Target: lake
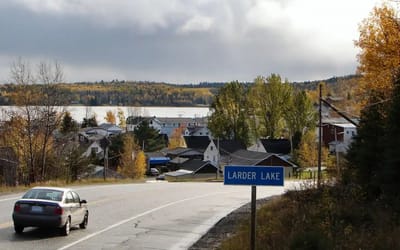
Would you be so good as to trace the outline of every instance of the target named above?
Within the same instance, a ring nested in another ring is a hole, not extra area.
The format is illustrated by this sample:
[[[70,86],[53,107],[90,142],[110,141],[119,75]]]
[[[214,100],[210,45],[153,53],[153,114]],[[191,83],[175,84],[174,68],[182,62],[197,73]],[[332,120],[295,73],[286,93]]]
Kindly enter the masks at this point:
[[[112,111],[116,116],[119,110],[123,111],[125,117],[133,115],[137,116],[160,117],[184,117],[195,118],[206,117],[211,114],[208,107],[138,107],[116,106],[90,106],[92,107],[84,106],[67,106],[66,110],[70,112],[73,119],[80,123],[83,121],[83,118],[88,117],[95,115],[98,123],[104,123],[105,121],[104,117],[108,111]],[[0,106],[1,110],[8,111],[6,110],[15,109],[15,106]],[[117,123],[119,122],[117,118]]]

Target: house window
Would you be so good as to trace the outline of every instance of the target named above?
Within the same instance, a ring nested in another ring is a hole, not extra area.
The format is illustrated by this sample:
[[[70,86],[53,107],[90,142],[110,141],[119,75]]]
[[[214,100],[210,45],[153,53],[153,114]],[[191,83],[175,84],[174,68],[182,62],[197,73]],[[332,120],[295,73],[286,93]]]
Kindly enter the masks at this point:
[[[213,151],[213,146],[212,147],[211,145],[210,150]]]
[[[98,148],[96,147],[92,147],[91,150],[92,153],[95,154],[98,152]]]
[[[198,133],[201,135],[202,135],[202,132]]]

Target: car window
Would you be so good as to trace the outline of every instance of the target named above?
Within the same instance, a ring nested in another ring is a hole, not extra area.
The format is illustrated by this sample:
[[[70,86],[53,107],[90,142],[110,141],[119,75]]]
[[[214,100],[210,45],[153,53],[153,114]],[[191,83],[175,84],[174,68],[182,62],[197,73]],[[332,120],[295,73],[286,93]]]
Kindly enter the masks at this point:
[[[65,203],[73,203],[74,201],[74,199],[71,192],[69,192],[66,194],[66,198]]]
[[[24,194],[22,198],[27,199],[41,199],[48,200],[61,201],[63,192],[62,191],[46,189],[31,189],[25,194]]]
[[[79,195],[75,192],[71,192],[73,196],[74,202],[75,203],[79,203],[80,201]]]

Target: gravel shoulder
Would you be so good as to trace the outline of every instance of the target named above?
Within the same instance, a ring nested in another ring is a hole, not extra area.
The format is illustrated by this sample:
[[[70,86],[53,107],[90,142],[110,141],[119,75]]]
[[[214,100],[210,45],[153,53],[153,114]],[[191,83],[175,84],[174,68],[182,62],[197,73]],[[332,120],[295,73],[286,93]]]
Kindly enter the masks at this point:
[[[250,224],[251,203],[250,202],[233,211],[225,217],[219,221],[204,235],[195,243],[188,249],[193,250],[204,250],[217,249],[220,245],[223,240],[235,234],[236,229],[237,229],[241,222],[247,218]],[[276,196],[256,200],[256,206],[257,210],[265,204]]]

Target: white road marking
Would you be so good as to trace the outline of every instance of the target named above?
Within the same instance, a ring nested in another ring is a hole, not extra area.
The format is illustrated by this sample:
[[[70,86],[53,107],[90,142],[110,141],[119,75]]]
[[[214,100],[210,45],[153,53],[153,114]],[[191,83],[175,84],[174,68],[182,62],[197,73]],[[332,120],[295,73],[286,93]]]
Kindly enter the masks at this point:
[[[76,241],[64,246],[60,248],[58,248],[58,250],[62,250],[67,249],[82,242],[94,237],[105,232],[124,224],[131,221],[143,216],[154,212],[161,209],[180,203],[187,201],[193,200],[210,196],[227,193],[233,193],[231,192],[218,192],[220,193],[209,194],[205,195],[197,196],[190,198],[180,200],[169,203],[166,204],[159,207],[154,208],[145,212],[134,216],[116,223],[96,232],[86,236]]]
[[[18,197],[4,198],[6,199],[0,199],[0,203],[1,202],[12,200],[16,200],[20,198],[20,196],[16,196]]]

